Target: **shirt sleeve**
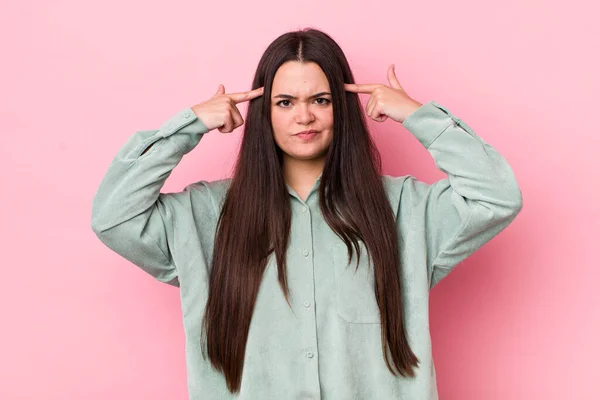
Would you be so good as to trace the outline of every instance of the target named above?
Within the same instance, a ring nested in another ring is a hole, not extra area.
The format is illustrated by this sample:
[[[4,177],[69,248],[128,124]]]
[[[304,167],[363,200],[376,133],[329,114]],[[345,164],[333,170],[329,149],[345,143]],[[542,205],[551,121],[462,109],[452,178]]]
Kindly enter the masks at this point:
[[[430,185],[420,181],[410,175],[403,182],[400,203],[403,213],[413,214],[410,220],[424,229],[427,253],[427,270],[430,289],[451,272],[454,267],[503,230],[516,216],[522,208],[522,194],[513,172],[506,159],[491,146],[482,140],[468,125],[435,101],[430,101],[409,115],[403,123],[404,127],[413,134],[432,156],[436,166],[448,176]]]
[[[173,232],[172,207],[176,194],[165,194],[160,191],[169,175],[185,154],[191,151],[209,130],[189,107],[174,115],[157,130],[138,131],[118,150],[99,186],[92,202],[91,227],[99,239],[109,248],[141,268],[159,281],[178,287],[179,283],[177,271],[173,261],[169,240]],[[152,145],[148,151],[143,151]]]

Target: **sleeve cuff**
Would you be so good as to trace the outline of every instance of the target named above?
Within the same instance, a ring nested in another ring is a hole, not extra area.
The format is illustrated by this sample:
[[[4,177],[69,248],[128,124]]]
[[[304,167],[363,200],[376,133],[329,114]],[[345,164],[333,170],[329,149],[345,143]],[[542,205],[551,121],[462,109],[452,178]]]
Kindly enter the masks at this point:
[[[208,130],[204,124],[196,115],[190,107],[189,107],[182,110],[173,116],[162,125],[157,133],[159,135],[165,138],[187,126],[189,126],[198,132],[207,132]]]
[[[459,125],[460,119],[455,116],[446,108],[432,100],[421,106],[407,117],[402,124],[405,128],[413,134],[425,148],[429,148],[433,141],[446,129],[452,125]]]

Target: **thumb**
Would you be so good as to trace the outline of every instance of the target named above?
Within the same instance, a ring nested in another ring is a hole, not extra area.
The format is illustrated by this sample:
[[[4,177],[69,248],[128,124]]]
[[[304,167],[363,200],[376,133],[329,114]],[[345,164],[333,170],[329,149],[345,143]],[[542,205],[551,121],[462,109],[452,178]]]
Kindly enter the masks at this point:
[[[404,90],[403,89],[395,74],[395,65],[393,64],[392,63],[388,69],[388,80],[392,88],[400,89]]]
[[[225,93],[224,86],[221,84],[219,84],[219,87],[217,91],[213,97],[218,95],[223,94]]]

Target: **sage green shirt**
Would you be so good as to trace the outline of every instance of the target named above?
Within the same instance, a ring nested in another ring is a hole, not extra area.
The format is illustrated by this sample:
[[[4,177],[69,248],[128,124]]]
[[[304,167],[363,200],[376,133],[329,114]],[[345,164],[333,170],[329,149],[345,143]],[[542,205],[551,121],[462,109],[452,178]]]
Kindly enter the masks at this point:
[[[287,258],[292,310],[286,303],[278,283],[274,254],[269,262],[259,292],[249,332],[240,394],[233,396],[227,391],[224,377],[203,359],[201,351],[201,324],[208,293],[208,280],[217,219],[230,179],[194,182],[178,193],[161,193],[161,188],[174,167],[199,143],[208,129],[188,107],[164,123],[160,129],[137,132],[121,147],[108,169],[93,200],[91,227],[105,245],[160,281],[179,287],[185,333],[188,391],[191,400],[233,399],[256,400],[319,399],[330,400],[373,399],[429,400],[438,398],[430,337],[428,307],[429,291],[459,263],[504,229],[522,209],[522,195],[511,168],[503,156],[483,140],[466,124],[438,103],[430,101],[411,114],[402,124],[428,150],[436,164],[448,177],[429,185],[410,176],[382,176],[398,229],[405,322],[410,346],[421,361],[415,378],[394,377],[386,367],[381,346],[379,312],[374,294],[373,273],[364,256],[355,274],[356,254],[348,268],[346,247],[324,221],[318,205],[318,178],[304,202],[288,185],[292,212],[292,228]],[[141,154],[152,143],[150,151]]]

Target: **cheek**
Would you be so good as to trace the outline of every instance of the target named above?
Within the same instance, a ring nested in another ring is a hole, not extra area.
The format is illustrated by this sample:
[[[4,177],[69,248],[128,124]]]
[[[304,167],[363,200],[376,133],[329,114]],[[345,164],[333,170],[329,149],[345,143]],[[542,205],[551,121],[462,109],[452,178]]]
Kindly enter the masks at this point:
[[[333,128],[333,109],[329,108],[318,115],[318,117],[321,122],[323,127],[329,128]]]
[[[286,126],[285,119],[280,116],[276,114],[272,114],[271,122],[273,130],[275,137],[280,136],[285,132],[286,128]]]
[[[327,145],[330,145],[333,140],[333,134],[334,136],[333,128],[334,120],[333,116],[333,112],[334,111],[331,110],[322,116],[322,118],[323,126],[327,128],[329,130],[329,134],[327,140]]]
[[[272,111],[271,114],[271,121],[274,128],[277,127],[283,127],[285,123],[285,118],[281,114],[276,111]]]
[[[289,136],[290,124],[289,119],[284,115],[282,115],[276,111],[272,111],[271,116],[271,121],[275,142],[280,146],[284,145],[285,139]]]

